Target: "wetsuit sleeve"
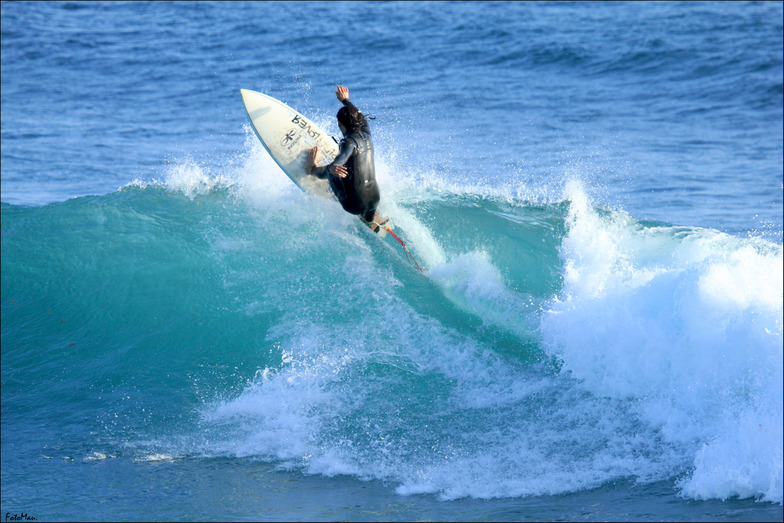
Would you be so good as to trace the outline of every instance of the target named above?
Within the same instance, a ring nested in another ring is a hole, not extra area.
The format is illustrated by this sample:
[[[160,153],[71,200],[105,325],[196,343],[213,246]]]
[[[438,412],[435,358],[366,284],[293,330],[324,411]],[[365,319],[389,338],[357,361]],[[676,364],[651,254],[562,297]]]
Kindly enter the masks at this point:
[[[360,128],[363,132],[369,135],[371,134],[369,124],[367,118],[365,118],[365,122]],[[358,110],[349,99],[346,99],[342,101],[343,105],[348,106],[346,107],[351,107],[360,112],[362,112]]]
[[[340,151],[337,157],[333,161],[330,165],[345,165],[348,160],[354,152],[355,146],[353,140],[347,139],[342,141]]]
[[[326,179],[328,174],[328,167],[330,166],[326,165],[328,166],[317,167],[313,167],[311,171],[311,174],[321,179]]]

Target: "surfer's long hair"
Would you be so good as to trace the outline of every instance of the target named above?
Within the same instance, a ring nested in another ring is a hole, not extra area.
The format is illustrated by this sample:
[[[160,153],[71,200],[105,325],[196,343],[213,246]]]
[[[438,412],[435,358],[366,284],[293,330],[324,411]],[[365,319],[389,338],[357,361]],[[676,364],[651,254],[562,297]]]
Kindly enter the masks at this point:
[[[349,131],[353,131],[357,130],[367,123],[367,118],[355,107],[350,105],[341,107],[337,113],[337,120]]]

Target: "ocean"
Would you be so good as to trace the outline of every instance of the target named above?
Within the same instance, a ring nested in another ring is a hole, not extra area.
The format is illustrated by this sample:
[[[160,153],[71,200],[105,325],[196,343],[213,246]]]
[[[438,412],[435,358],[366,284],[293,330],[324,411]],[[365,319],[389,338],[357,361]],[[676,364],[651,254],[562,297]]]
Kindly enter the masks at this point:
[[[6,520],[401,521],[783,521],[782,433],[783,17],[783,2],[2,2],[1,117],[2,514]],[[336,84],[348,86],[353,103],[371,115],[381,207],[425,271],[421,273],[331,200],[307,196],[279,170],[249,127],[239,89],[262,91],[299,110],[336,137]]]

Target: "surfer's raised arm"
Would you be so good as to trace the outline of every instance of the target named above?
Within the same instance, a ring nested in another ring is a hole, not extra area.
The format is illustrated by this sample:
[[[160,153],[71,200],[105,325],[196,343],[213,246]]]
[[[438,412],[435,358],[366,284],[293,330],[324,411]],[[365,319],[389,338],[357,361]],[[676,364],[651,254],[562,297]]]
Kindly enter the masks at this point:
[[[349,89],[346,87],[338,85],[335,93],[337,98],[347,109],[351,113],[357,115],[357,119],[360,123],[360,128],[364,133],[369,134],[371,133],[367,118],[362,113],[349,99]],[[341,128],[345,135],[345,131]]]
[[[338,101],[343,102],[349,99],[349,89],[346,87],[338,85],[336,90],[335,93],[337,97]]]

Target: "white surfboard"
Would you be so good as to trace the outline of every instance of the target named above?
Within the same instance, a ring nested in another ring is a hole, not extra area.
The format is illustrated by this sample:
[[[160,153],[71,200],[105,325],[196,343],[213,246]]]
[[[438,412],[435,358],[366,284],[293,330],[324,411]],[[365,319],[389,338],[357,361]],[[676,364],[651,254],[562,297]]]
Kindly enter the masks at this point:
[[[241,93],[248,117],[257,136],[271,156],[291,180],[304,191],[317,196],[332,197],[328,182],[306,173],[306,164],[309,150],[316,146],[320,147],[316,165],[326,165],[332,162],[339,152],[338,144],[325,132],[302,114],[283,103],[269,96],[252,90],[242,89]],[[412,265],[422,271],[401,239],[392,230],[392,225],[390,220],[375,231],[380,238],[388,238],[387,233],[395,240],[390,245],[395,245]]]
[[[318,165],[328,164],[337,156],[339,149],[334,140],[324,131],[297,111],[269,96],[250,90],[242,89],[241,93],[249,119],[256,134],[270,155],[287,175],[304,191],[321,196],[330,195],[327,181],[306,174],[306,163],[309,150],[315,146],[319,147]]]

